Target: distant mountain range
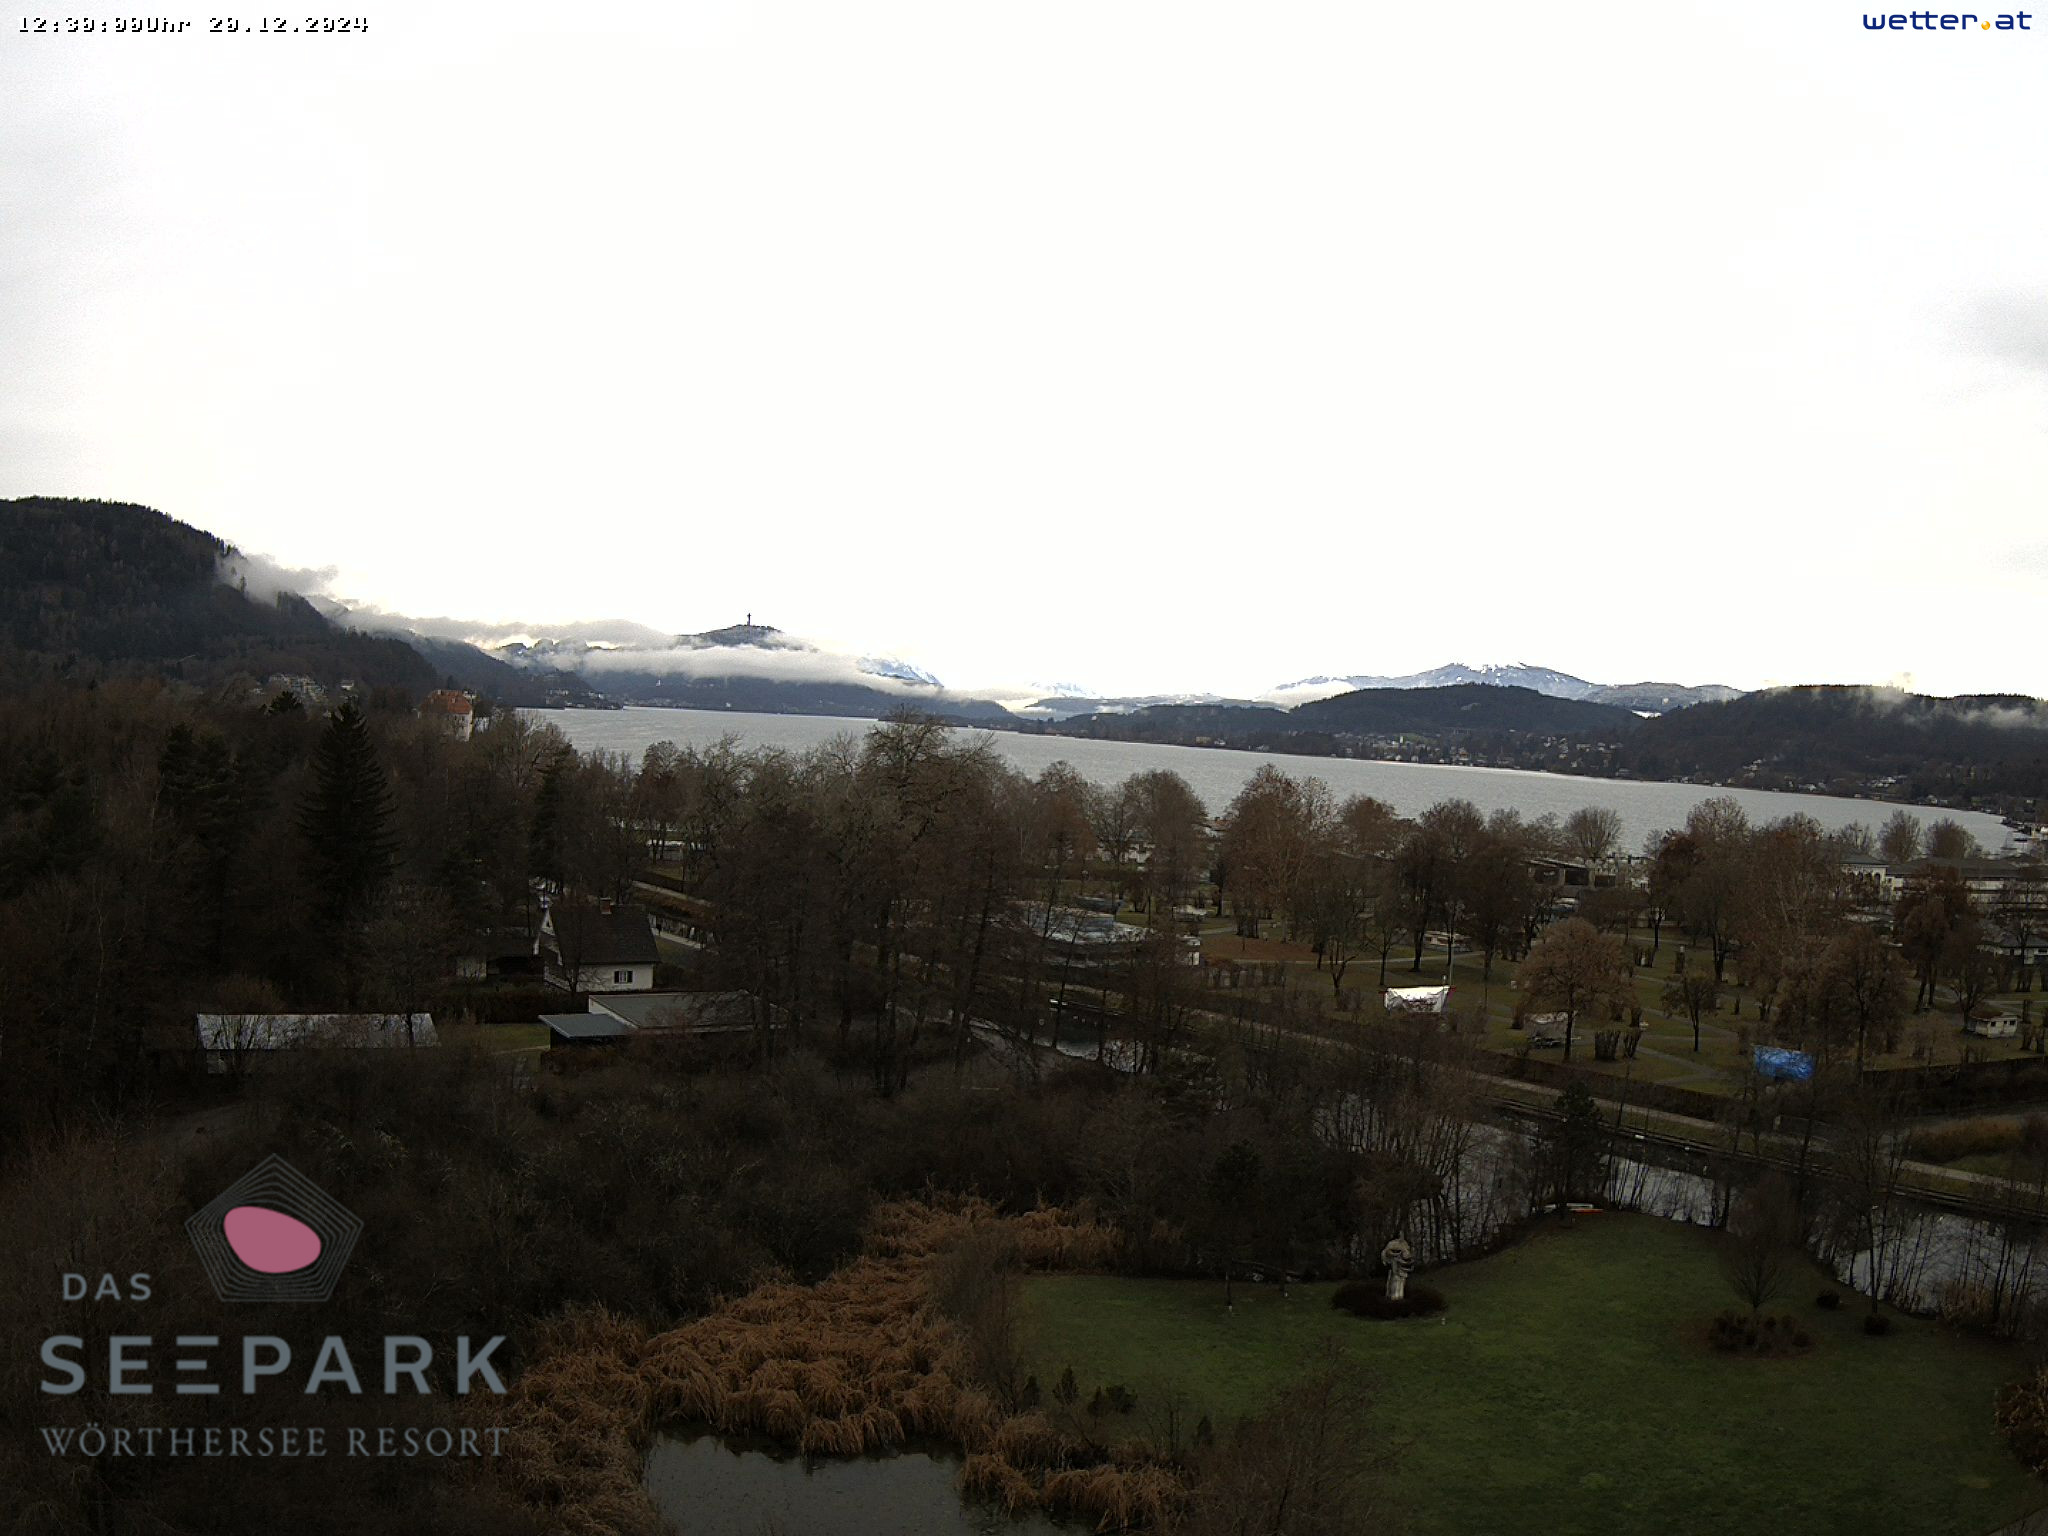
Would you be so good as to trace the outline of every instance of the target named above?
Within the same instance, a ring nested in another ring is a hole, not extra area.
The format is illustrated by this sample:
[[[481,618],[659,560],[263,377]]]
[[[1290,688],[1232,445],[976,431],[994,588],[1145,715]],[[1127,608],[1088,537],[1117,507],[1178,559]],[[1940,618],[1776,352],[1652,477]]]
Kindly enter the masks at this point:
[[[1372,675],[1316,676],[1279,686],[1269,696],[1272,702],[1291,704],[1362,689],[1422,689],[1476,685],[1524,688],[1554,698],[1608,705],[1657,714],[1703,702],[1720,702],[1740,695],[1741,690],[1718,684],[1694,686],[1649,682],[1606,686],[1551,669],[1521,663],[1469,665],[1455,662],[1424,672],[1393,676]]]
[[[1392,755],[1712,782],[1879,791],[1958,805],[1995,797],[2031,815],[2048,785],[2048,704],[2018,695],[1937,699],[1858,686],[1785,688],[1747,695],[1721,686],[1603,685],[1539,666],[1458,664],[1393,678],[1362,674],[1301,678],[1258,700],[1179,696],[1103,698],[1064,688],[1018,706],[946,688],[931,672],[901,659],[837,653],[753,620],[697,634],[671,634],[616,620],[539,630],[450,619],[414,619],[298,593],[218,538],[140,505],[52,498],[0,502],[0,686],[41,676],[78,680],[144,672],[247,695],[279,674],[417,695],[450,684],[507,705],[613,706],[634,702],[721,710],[879,718],[908,708],[967,723],[1085,736],[1355,756]]]
[[[1127,714],[1139,709],[1171,705],[1293,708],[1360,690],[1413,690],[1484,686],[1526,689],[1551,698],[1616,706],[1645,715],[1662,713],[1704,702],[1718,702],[1741,696],[1741,690],[1715,684],[1695,686],[1650,682],[1615,685],[1599,684],[1560,671],[1518,663],[1471,665],[1455,662],[1428,671],[1399,675],[1358,674],[1313,676],[1278,685],[1254,699],[1198,694],[1104,697],[1068,687],[1012,709],[1027,718],[1056,721],[1102,714]]]
[[[595,639],[573,627],[540,639],[530,635],[489,644],[492,654],[534,673],[571,675],[608,702],[738,711],[879,718],[906,709],[917,709],[954,720],[1007,724],[1013,716],[995,700],[949,690],[930,672],[894,658],[856,657],[830,651],[769,625],[754,623],[750,615],[746,622],[709,631],[668,636],[649,631],[625,641]]]

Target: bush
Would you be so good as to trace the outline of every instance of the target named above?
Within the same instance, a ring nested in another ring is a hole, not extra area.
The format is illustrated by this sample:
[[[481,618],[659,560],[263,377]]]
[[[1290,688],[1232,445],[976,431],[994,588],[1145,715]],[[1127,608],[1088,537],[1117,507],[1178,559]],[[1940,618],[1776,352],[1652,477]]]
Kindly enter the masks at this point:
[[[1735,1311],[1726,1311],[1714,1317],[1708,1326],[1708,1341],[1713,1348],[1728,1353],[1780,1356],[1804,1352],[1812,1347],[1814,1339],[1787,1316],[1769,1316],[1758,1319]]]
[[[1412,1281],[1406,1286],[1403,1298],[1399,1302],[1387,1299],[1382,1285],[1368,1281],[1351,1281],[1339,1286],[1330,1299],[1332,1306],[1360,1317],[1382,1320],[1431,1315],[1446,1310],[1447,1302],[1441,1292],[1430,1286]]]
[[[2042,1117],[1987,1116],[1919,1129],[1907,1136],[1906,1155],[1919,1160],[1946,1164],[1967,1156],[2010,1152],[2039,1139],[2043,1133]]]
[[[1881,1314],[1874,1313],[1864,1317],[1863,1330],[1867,1335],[1880,1337],[1889,1333],[1891,1326],[1891,1319]]]
[[[1824,1310],[1834,1311],[1840,1308],[1842,1299],[1840,1293],[1833,1289],[1827,1289],[1819,1293],[1816,1298],[1816,1306]]]
[[[2040,1369],[2025,1379],[2008,1385],[2000,1392],[1995,1409],[1996,1424],[2005,1434],[2012,1449],[2024,1464],[2038,1475],[2048,1475],[2048,1369]]]

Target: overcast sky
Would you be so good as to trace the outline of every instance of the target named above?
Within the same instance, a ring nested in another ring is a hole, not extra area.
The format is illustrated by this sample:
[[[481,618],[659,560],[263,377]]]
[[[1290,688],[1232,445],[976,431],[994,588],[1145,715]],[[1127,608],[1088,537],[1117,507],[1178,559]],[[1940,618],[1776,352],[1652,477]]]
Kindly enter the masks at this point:
[[[1909,672],[1924,691],[2048,690],[2040,599],[2048,582],[2047,32],[1870,33],[1846,3],[1372,5],[1120,0],[608,3],[595,30],[561,31],[574,5],[403,3],[354,36],[74,37],[0,33],[0,490],[140,500],[396,611],[543,623],[607,617],[690,631],[755,617],[850,649],[901,654],[960,686],[1070,681],[1105,690],[1254,690],[1316,672],[1402,672],[1451,660],[1530,660],[1606,681],[1887,681]]]

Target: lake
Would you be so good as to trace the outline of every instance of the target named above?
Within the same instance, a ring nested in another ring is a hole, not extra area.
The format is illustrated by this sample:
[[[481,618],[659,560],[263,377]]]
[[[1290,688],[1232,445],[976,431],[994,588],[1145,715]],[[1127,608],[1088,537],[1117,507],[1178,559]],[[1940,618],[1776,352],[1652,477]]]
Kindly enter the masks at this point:
[[[1165,768],[1181,774],[1214,814],[1223,810],[1262,763],[1271,763],[1291,775],[1320,777],[1341,798],[1368,793],[1410,817],[1447,798],[1465,798],[1486,812],[1509,807],[1530,818],[1549,813],[1561,818],[1587,805],[1610,807],[1623,818],[1622,850],[1637,852],[1651,833],[1681,825],[1693,806],[1714,795],[1732,796],[1758,823],[1796,813],[1808,815],[1830,830],[1860,821],[1874,830],[1896,809],[1903,808],[1926,824],[1948,815],[1963,825],[1991,852],[1999,851],[2009,834],[1997,818],[1988,814],[1807,794],[1573,776],[1512,769],[1381,762],[1167,745],[1102,741],[998,731],[958,733],[985,738],[1008,765],[1031,777],[1061,759],[1097,783],[1112,784],[1138,772]],[[623,752],[637,759],[648,746],[663,740],[702,749],[731,734],[744,745],[802,752],[838,736],[864,734],[878,723],[870,720],[643,707],[615,710],[523,710],[531,719],[553,723],[578,749]]]
[[[997,1536],[1073,1536],[1073,1532],[1040,1515],[1011,1518],[998,1509],[962,1501],[955,1482],[960,1464],[956,1456],[909,1451],[886,1457],[812,1459],[733,1447],[710,1433],[662,1436],[650,1452],[643,1482],[658,1509],[683,1536]]]

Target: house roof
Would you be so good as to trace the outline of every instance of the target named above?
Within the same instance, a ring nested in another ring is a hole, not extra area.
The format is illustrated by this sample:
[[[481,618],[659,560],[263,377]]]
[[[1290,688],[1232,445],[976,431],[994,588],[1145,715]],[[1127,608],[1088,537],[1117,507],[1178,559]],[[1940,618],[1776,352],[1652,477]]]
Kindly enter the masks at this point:
[[[633,1029],[684,1029],[701,1032],[748,1028],[754,1023],[753,998],[745,991],[679,992],[593,995],[590,999],[591,1014],[606,1014]]]
[[[585,968],[617,964],[654,964],[659,958],[649,914],[644,906],[634,903],[601,904],[582,902],[559,902],[550,908],[547,920],[555,951],[565,961]]]
[[[196,1016],[196,1034],[201,1049],[217,1051],[269,1050],[297,1048],[376,1048],[439,1045],[438,1036],[431,1014],[419,1013],[408,1016],[403,1014],[203,1014]]]
[[[437,690],[428,694],[422,699],[421,712],[432,712],[456,715],[473,714],[473,705],[470,699],[462,693],[451,690]]]
[[[539,1021],[546,1025],[556,1037],[567,1040],[618,1039],[631,1032],[630,1027],[620,1020],[608,1015],[596,1013],[542,1014]]]
[[[462,948],[465,955],[477,958],[499,960],[531,956],[534,948],[533,939],[523,927],[507,926],[473,931],[465,938]]]

